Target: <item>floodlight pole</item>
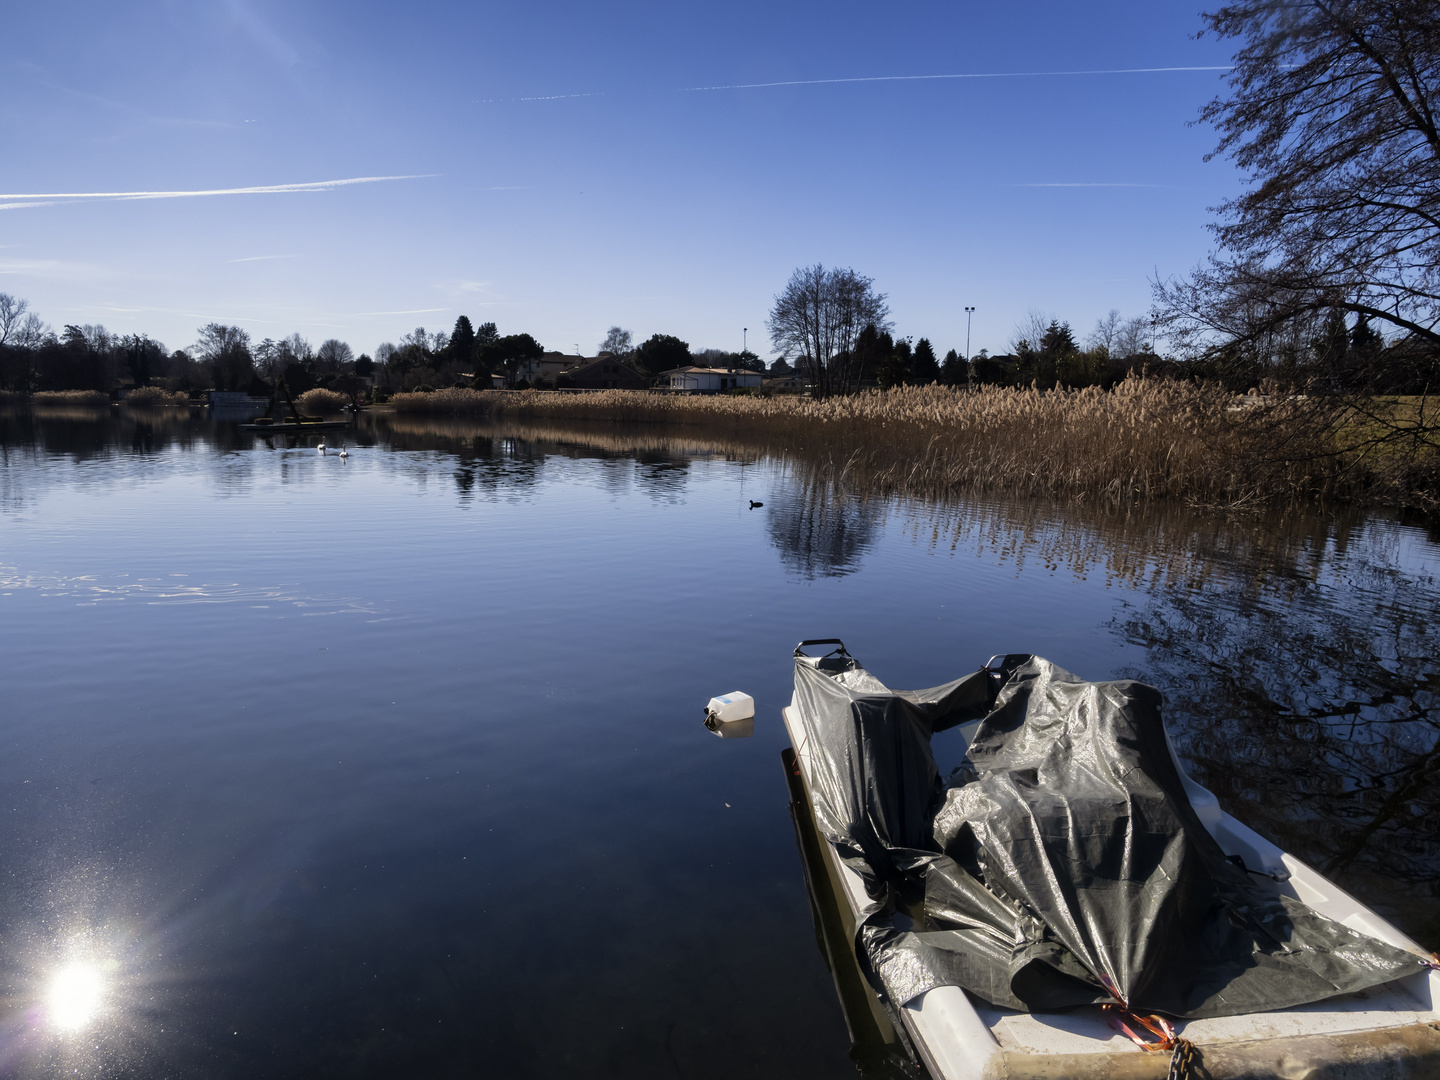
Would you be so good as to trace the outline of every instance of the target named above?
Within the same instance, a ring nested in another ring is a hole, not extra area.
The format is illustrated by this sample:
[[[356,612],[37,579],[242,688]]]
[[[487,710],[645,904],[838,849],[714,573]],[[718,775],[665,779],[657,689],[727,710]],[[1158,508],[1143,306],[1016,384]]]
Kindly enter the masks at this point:
[[[748,328],[742,328],[742,354],[747,353],[748,351]]]
[[[967,312],[967,339],[966,359],[967,365],[970,361],[971,327],[971,320],[975,307],[971,306],[967,306],[963,309]]]

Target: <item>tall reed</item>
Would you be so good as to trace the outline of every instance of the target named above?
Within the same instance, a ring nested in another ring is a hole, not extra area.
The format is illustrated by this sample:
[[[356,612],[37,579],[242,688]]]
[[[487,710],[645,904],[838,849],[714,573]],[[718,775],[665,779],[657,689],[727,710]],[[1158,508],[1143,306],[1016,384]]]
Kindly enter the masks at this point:
[[[324,388],[313,388],[299,395],[296,403],[301,410],[308,414],[334,413],[339,411],[350,403],[350,398],[344,394]]]
[[[59,391],[39,391],[30,395],[30,405],[86,405],[105,406],[110,403],[109,395],[101,391],[89,390],[63,390]]]
[[[900,388],[819,399],[794,396],[687,396],[614,390],[582,394],[453,390],[395,396],[394,407],[401,413],[462,413],[527,420],[635,422],[701,426],[777,450],[796,448],[826,458],[836,481],[851,476],[868,490],[941,497],[980,489],[1026,495],[1094,497],[1116,502],[1177,497],[1199,502],[1231,505],[1294,495],[1334,494],[1357,487],[1357,476],[1323,444],[1324,432],[1296,421],[1288,426],[1285,409],[1235,410],[1233,394],[1201,383],[1135,377],[1108,391],[1093,387],[1073,391],[991,387],[962,391],[937,386]]]
[[[168,391],[158,386],[145,386],[132,389],[123,400],[123,404],[132,407],[188,406],[190,397],[182,391]]]

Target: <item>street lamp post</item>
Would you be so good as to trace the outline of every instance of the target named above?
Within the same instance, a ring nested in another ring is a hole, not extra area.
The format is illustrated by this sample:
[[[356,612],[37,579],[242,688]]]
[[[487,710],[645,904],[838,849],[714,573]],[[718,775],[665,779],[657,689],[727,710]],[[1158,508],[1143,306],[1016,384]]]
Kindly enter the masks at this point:
[[[742,328],[742,355],[748,352],[748,328]]]
[[[967,366],[970,361],[971,327],[971,320],[973,313],[976,309],[972,306],[967,306],[963,309],[967,312],[967,341],[966,358]]]

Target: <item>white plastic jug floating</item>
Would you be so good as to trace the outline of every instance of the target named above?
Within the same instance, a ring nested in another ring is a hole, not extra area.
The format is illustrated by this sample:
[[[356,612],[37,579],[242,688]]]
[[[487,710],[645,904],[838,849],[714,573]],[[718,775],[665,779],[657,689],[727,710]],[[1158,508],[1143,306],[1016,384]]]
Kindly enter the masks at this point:
[[[711,698],[706,708],[707,720],[712,718],[715,722],[727,724],[754,718],[754,701],[750,695],[736,691],[731,693]]]

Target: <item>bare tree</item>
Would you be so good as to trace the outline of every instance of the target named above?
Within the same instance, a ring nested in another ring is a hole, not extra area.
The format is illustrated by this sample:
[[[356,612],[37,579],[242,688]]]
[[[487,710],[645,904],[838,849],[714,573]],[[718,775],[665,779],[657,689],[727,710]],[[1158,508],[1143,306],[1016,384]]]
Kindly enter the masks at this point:
[[[48,340],[53,339],[53,329],[33,313],[28,313],[20,323],[12,338],[12,344],[22,347],[31,348],[37,348]]]
[[[855,356],[855,341],[868,324],[883,332],[892,327],[885,295],[873,291],[873,281],[847,268],[826,269],[818,263],[812,267],[797,269],[783,291],[777,295],[767,325],[775,352],[807,357],[817,396],[853,391],[858,382],[860,365]]]
[[[1087,339],[1087,345],[1094,349],[1103,349],[1107,357],[1115,355],[1115,344],[1123,323],[1120,311],[1112,308],[1105,316],[1097,320],[1095,328]]]
[[[6,345],[21,325],[28,308],[28,302],[5,293],[0,293],[0,346]]]
[[[633,348],[633,340],[631,332],[618,326],[611,326],[597,351],[603,353],[607,352],[619,356],[629,355]]]
[[[1230,95],[1214,99],[1200,114],[1221,133],[1214,155],[1226,155],[1249,174],[1249,190],[1219,207],[1221,221],[1212,227],[1223,251],[1188,279],[1156,285],[1172,338],[1198,352],[1269,350],[1294,335],[1288,323],[1305,324],[1334,311],[1381,323],[1434,347],[1440,346],[1440,38],[1440,21],[1433,0],[1241,0],[1203,16],[1210,32],[1241,41],[1229,79]]]
[[[333,374],[354,360],[354,350],[346,343],[334,338],[324,341],[316,351],[315,358],[325,372]]]
[[[237,390],[245,388],[253,371],[253,366],[248,333],[239,327],[210,323],[201,328],[195,350],[200,361],[207,364],[217,390]]]
[[[1009,344],[1010,352],[1023,356],[1029,353],[1037,352],[1041,349],[1049,327],[1059,321],[1055,316],[1033,308],[1028,310],[1025,316],[1016,326]]]
[[[257,370],[261,377],[272,382],[282,374],[286,358],[286,350],[282,344],[267,337],[252,347],[252,357]]]
[[[306,364],[313,360],[315,356],[314,349],[302,335],[296,332],[281,341],[281,347],[286,363],[295,362]]]
[[[1152,351],[1154,324],[1152,320],[1142,317],[1135,317],[1121,323],[1116,330],[1110,355],[1118,359],[1123,359]]]

